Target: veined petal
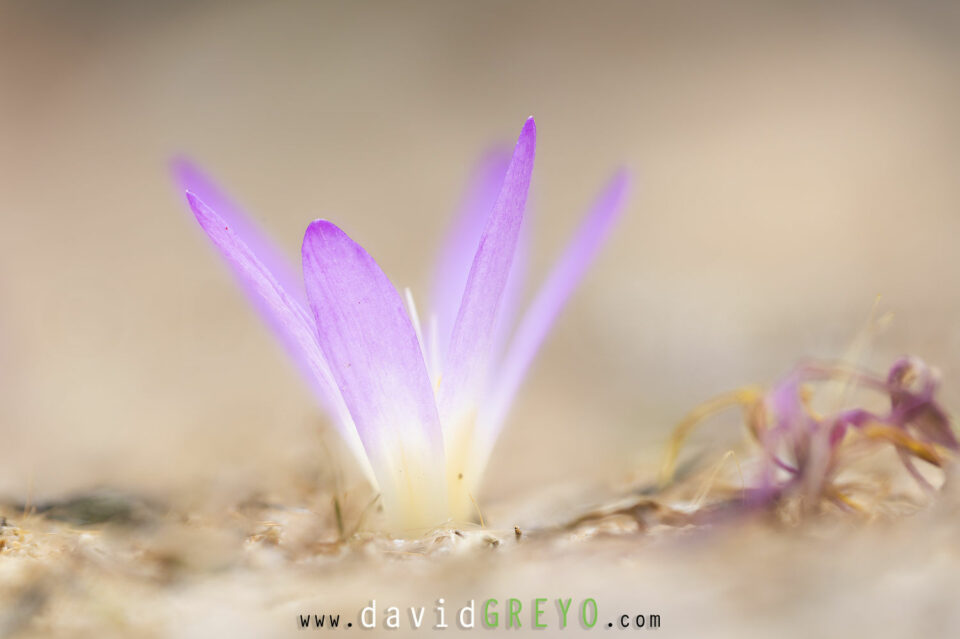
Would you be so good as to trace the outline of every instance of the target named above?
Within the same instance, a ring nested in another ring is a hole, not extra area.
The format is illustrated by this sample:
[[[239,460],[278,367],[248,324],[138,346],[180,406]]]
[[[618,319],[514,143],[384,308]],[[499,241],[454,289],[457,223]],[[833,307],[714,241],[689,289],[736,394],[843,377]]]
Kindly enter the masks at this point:
[[[182,191],[189,191],[219,215],[244,242],[290,297],[306,309],[306,300],[299,271],[283,250],[275,244],[243,210],[207,175],[188,159],[181,157],[172,161],[172,169],[175,178]]]
[[[229,264],[248,295],[256,304],[264,318],[272,327],[325,407],[334,418],[337,426],[364,472],[374,483],[373,474],[350,415],[317,343],[314,324],[306,309],[292,297],[254,253],[245,241],[227,221],[211,209],[193,193],[187,192],[187,200],[200,225]]]
[[[444,360],[469,273],[480,239],[500,191],[510,159],[510,153],[506,150],[492,150],[483,155],[473,169],[463,201],[455,221],[443,244],[434,272],[431,305],[437,326],[438,361]]]
[[[319,219],[308,226],[302,248],[303,268],[308,299],[315,316],[319,343],[352,417],[378,480],[385,510],[395,525],[411,528],[430,527],[447,519],[443,463],[443,441],[433,391],[416,335],[400,296],[372,257],[334,224]]]
[[[604,190],[588,216],[577,230],[573,240],[556,264],[522,318],[501,366],[497,369],[494,388],[489,401],[485,403],[478,419],[477,454],[481,456],[480,467],[484,462],[501,428],[511,404],[536,354],[563,307],[580,281],[622,210],[629,182],[625,171],[620,171]]]
[[[522,129],[495,205],[482,234],[468,277],[452,335],[438,390],[438,403],[444,430],[449,481],[455,486],[462,485],[467,492],[459,491],[453,496],[452,508],[458,517],[467,513],[469,501],[468,487],[474,483],[466,462],[472,444],[474,424],[480,392],[486,383],[490,356],[498,312],[512,264],[528,193],[535,155],[536,129],[534,121],[530,117]]]

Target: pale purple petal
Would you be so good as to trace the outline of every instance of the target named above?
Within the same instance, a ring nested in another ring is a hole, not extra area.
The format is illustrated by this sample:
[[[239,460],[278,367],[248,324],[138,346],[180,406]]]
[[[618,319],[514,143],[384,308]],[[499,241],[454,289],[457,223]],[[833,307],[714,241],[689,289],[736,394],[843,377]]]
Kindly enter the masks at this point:
[[[268,269],[229,223],[209,207],[194,194],[187,192],[187,200],[198,222],[225,259],[248,294],[257,305],[265,319],[275,331],[326,409],[335,419],[338,428],[366,474],[372,478],[372,473],[352,421],[318,345],[313,321],[305,308],[291,296]]]
[[[498,361],[503,357],[505,348],[517,325],[517,318],[523,298],[529,267],[531,238],[530,227],[527,223],[531,217],[529,203],[525,217],[525,223],[521,226],[513,261],[504,291],[500,309],[498,314],[490,351],[490,363]],[[490,366],[486,388],[488,392],[497,375],[496,366]]]
[[[523,127],[496,203],[479,242],[468,277],[462,300],[454,326],[439,388],[439,404],[445,430],[451,431],[472,426],[465,423],[475,411],[479,391],[485,383],[498,312],[514,257],[529,188],[535,154],[536,130],[534,121],[530,117]]]
[[[481,236],[495,204],[510,160],[509,150],[493,150],[486,153],[474,168],[458,215],[443,244],[434,272],[431,307],[435,316],[440,362],[444,360],[469,273]]]
[[[530,117],[523,127],[495,204],[483,231],[469,273],[438,386],[438,403],[443,427],[451,510],[457,519],[469,517],[473,513],[472,494],[480,479],[480,469],[474,465],[473,443],[478,402],[489,381],[491,353],[496,337],[497,319],[516,250],[532,172],[535,153],[536,131],[534,121]]]
[[[442,435],[433,392],[419,344],[400,295],[368,253],[331,222],[317,220],[307,228],[302,249],[304,277],[309,303],[315,315],[319,343],[355,424],[378,479],[385,509],[399,524],[412,526],[433,525],[447,518]]]
[[[583,276],[622,210],[628,186],[628,179],[625,172],[619,172],[605,189],[589,215],[577,231],[572,242],[559,260],[522,318],[501,366],[496,370],[495,385],[490,400],[484,404],[478,427],[482,441],[480,448],[491,445],[500,429],[511,404],[536,354],[563,307]]]
[[[181,191],[189,191],[227,222],[230,227],[245,243],[288,294],[305,308],[306,302],[302,280],[299,271],[286,253],[278,247],[240,207],[207,175],[188,159],[180,157],[173,160],[171,167]]]

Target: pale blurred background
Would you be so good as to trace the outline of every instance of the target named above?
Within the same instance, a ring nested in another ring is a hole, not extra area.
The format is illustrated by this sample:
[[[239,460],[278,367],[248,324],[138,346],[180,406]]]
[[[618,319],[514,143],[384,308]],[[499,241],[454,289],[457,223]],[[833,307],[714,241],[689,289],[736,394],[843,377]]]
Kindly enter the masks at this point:
[[[534,283],[540,280],[604,180],[622,163],[632,168],[637,186],[622,223],[543,349],[494,458],[485,495],[488,503],[509,491],[531,494],[560,481],[604,482],[654,462],[670,426],[697,401],[740,384],[773,380],[801,356],[839,356],[864,323],[877,295],[896,319],[868,361],[880,369],[901,352],[917,353],[943,369],[948,405],[960,399],[960,269],[954,261],[960,217],[960,9],[950,2],[430,2],[350,3],[4,2],[0,4],[0,492],[6,495],[56,495],[103,485],[162,493],[198,485],[231,490],[281,486],[299,473],[325,463],[320,417],[312,398],[189,215],[168,174],[168,159],[183,152],[209,170],[295,256],[307,221],[321,215],[336,220],[375,255],[397,286],[409,285],[424,303],[429,269],[473,160],[493,143],[511,144],[528,114],[538,118],[539,142],[534,188]]]

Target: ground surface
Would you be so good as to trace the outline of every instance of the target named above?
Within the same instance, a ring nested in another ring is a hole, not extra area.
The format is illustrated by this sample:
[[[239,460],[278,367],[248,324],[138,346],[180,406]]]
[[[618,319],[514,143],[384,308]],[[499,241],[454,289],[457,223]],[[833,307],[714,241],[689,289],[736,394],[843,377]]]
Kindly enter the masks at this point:
[[[41,506],[43,514],[8,509],[0,535],[0,593],[3,603],[2,632],[11,636],[97,637],[106,636],[299,636],[302,615],[341,614],[341,632],[370,633],[360,628],[360,611],[376,599],[376,623],[383,632],[388,606],[401,608],[399,635],[415,634],[407,607],[426,607],[425,627],[437,625],[438,599],[443,598],[447,624],[454,624],[458,610],[475,600],[477,632],[485,632],[481,608],[485,599],[496,598],[499,630],[505,630],[508,598],[520,600],[519,620],[524,630],[532,629],[535,599],[544,597],[542,623],[559,632],[561,622],[555,599],[573,599],[566,633],[649,632],[605,627],[622,616],[660,615],[657,636],[763,637],[952,636],[960,627],[960,614],[954,604],[960,577],[960,501],[949,486],[932,504],[910,516],[872,518],[834,511],[797,523],[762,514],[711,525],[692,525],[684,514],[655,504],[649,497],[627,497],[615,507],[542,528],[451,527],[407,541],[359,531],[341,540],[330,496],[317,493],[290,507],[255,499],[210,516],[110,493]],[[598,603],[598,624],[590,630],[580,625],[580,606],[590,598]],[[345,507],[342,517],[348,524],[358,513]]]

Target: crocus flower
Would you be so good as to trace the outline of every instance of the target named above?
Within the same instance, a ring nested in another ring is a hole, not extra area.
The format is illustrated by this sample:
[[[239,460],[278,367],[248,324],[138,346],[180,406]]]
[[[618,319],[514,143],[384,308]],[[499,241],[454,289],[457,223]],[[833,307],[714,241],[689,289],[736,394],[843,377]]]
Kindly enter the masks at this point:
[[[536,130],[532,117],[524,126],[512,154],[487,156],[481,163],[460,216],[439,261],[433,292],[435,310],[422,326],[411,294],[406,291],[406,303],[371,256],[339,227],[323,219],[309,224],[302,245],[302,281],[267,237],[194,166],[180,159],[174,169],[196,219],[237,275],[238,280],[291,354],[381,497],[386,516],[394,530],[426,528],[446,521],[471,519],[475,508],[473,499],[494,444],[524,376],[549,329],[617,218],[628,182],[622,171],[610,182],[513,331],[508,343],[525,248],[521,228],[534,161]]]

